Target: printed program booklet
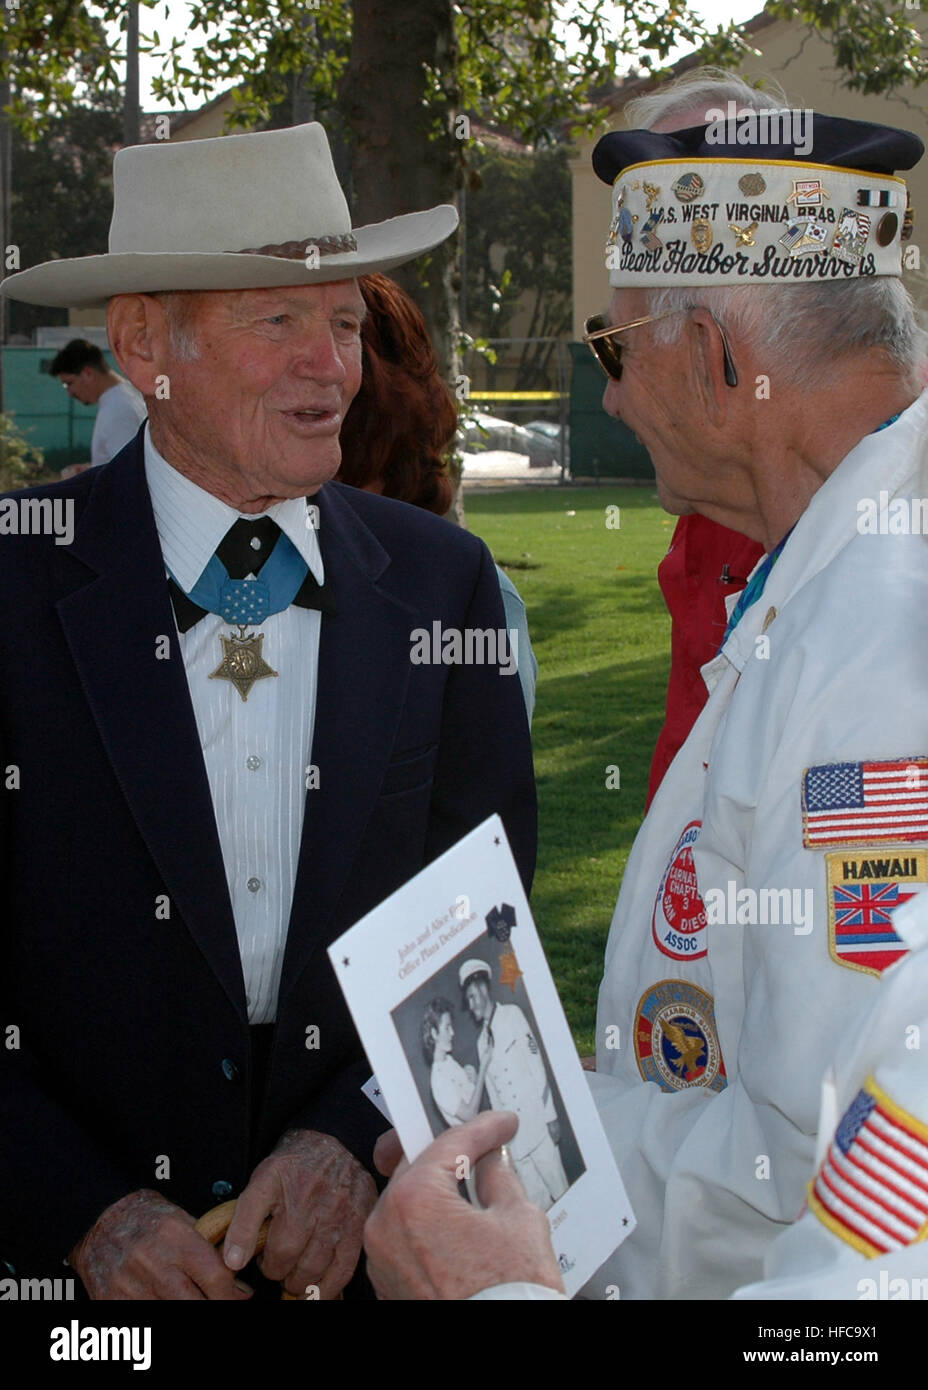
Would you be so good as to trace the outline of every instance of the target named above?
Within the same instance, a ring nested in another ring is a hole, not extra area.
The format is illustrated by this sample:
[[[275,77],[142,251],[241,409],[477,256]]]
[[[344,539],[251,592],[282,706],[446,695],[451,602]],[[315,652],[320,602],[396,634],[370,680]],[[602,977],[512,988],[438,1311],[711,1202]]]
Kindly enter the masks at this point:
[[[410,1162],[445,1129],[464,1122],[479,1110],[504,1109],[519,1115],[519,1129],[507,1147],[529,1198],[548,1214],[554,1247],[568,1294],[573,1296],[634,1228],[634,1217],[584,1075],[499,816],[492,816],[332,943],[329,955],[376,1077],[366,1094],[390,1116]]]

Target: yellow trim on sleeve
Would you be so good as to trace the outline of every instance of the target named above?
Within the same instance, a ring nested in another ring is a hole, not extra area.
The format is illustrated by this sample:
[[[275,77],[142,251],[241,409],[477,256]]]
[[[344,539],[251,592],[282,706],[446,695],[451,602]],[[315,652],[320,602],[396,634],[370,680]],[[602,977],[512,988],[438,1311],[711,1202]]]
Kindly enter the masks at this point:
[[[888,1111],[899,1124],[915,1132],[920,1140],[928,1146],[928,1125],[922,1122],[895,1102],[879,1084],[872,1075],[868,1076],[863,1089],[873,1096],[877,1100],[881,1107]]]
[[[814,1186],[827,1160],[827,1154],[815,1177],[807,1189],[809,1206],[824,1225],[843,1241],[869,1258],[885,1255],[886,1252],[852,1231],[830,1213],[815,1193]],[[896,1103],[879,1084],[873,1076],[869,1074],[862,1089],[876,1100],[879,1106],[884,1110],[901,1126],[916,1134],[919,1139],[928,1145],[928,1126]],[[911,1241],[905,1242],[906,1247],[928,1240],[928,1220],[925,1221]]]
[[[808,1196],[809,1206],[823,1224],[845,1243],[852,1246],[869,1259],[887,1253],[861,1236],[857,1235],[831,1214],[816,1195],[813,1182],[808,1185]]]

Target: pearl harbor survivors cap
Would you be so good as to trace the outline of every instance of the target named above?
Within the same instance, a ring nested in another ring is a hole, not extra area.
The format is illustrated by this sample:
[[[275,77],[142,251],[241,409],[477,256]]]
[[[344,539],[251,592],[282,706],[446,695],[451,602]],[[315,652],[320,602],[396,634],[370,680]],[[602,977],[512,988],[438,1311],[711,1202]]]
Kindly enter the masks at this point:
[[[613,188],[612,217],[604,253],[611,287],[619,288],[788,283],[902,275],[903,244],[911,235],[914,217],[904,181],[895,171],[912,169],[924,152],[924,144],[916,134],[875,124],[799,110],[737,111],[732,101],[727,112],[708,112],[723,118],[669,134],[637,129],[604,135],[593,150],[593,170]]]

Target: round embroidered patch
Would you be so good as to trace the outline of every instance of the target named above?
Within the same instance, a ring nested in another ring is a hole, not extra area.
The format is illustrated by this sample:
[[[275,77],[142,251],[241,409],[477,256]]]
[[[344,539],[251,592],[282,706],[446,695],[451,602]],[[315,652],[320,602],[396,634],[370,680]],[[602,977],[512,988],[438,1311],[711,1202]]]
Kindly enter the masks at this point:
[[[727,1081],[716,1030],[713,1001],[709,995],[688,981],[664,980],[650,987],[642,996],[637,1007],[635,1025],[635,1050],[639,1069],[645,1080],[654,1081],[666,1092],[703,1086],[717,1092],[725,1088]]]
[[[652,915],[652,933],[655,944],[662,953],[676,960],[697,960],[707,955],[707,919],[703,902],[698,890],[692,848],[698,837],[702,822],[695,820],[686,826],[673,849],[658,890]]]

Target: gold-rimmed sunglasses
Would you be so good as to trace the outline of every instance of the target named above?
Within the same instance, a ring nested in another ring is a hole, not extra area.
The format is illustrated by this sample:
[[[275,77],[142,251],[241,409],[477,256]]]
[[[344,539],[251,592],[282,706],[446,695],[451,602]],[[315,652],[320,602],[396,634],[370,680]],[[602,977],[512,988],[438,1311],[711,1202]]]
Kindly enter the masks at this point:
[[[622,345],[613,340],[615,335],[630,329],[663,319],[677,313],[690,311],[687,309],[675,309],[659,314],[646,316],[618,325],[608,325],[602,315],[591,316],[585,321],[583,338],[608,376],[617,381],[622,377]],[[735,387],[738,383],[738,378],[725,332],[718,320],[712,316],[720,333],[723,345],[725,379],[728,386]]]

